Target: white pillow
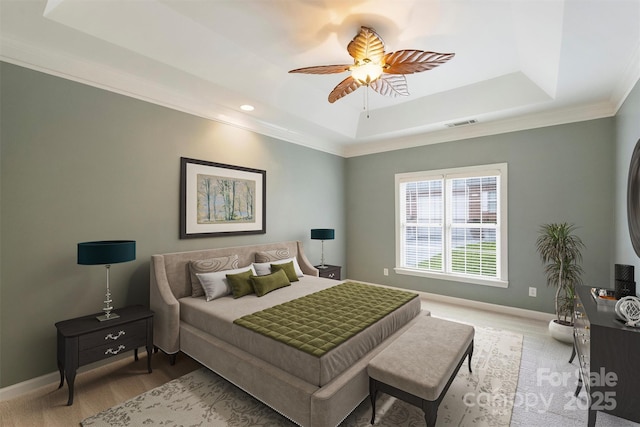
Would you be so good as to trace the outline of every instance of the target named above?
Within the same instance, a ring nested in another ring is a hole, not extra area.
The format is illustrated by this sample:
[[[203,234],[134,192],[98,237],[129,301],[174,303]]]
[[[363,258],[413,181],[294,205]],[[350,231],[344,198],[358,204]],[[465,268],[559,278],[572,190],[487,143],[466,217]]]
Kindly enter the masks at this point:
[[[206,301],[211,301],[218,298],[231,294],[231,288],[226,277],[227,274],[233,274],[242,273],[251,270],[253,275],[257,275],[253,265],[241,268],[207,273],[196,273],[196,275],[202,285],[205,293]]]
[[[274,261],[262,263],[253,263],[252,265],[257,273],[258,276],[261,276],[271,274],[271,264],[285,264],[289,262],[293,261],[294,268],[297,276],[299,277],[303,277],[303,273],[297,261],[296,257],[295,257]]]

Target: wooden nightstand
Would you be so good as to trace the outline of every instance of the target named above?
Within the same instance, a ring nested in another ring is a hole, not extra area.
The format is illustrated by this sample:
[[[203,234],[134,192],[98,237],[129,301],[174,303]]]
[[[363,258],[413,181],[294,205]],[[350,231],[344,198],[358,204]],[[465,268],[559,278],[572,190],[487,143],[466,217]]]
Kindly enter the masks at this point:
[[[338,266],[325,264],[326,268],[322,269],[319,265],[314,266],[319,270],[319,277],[330,278],[330,279],[341,280],[341,266]]]
[[[147,371],[152,373],[151,358],[153,347],[153,312],[141,306],[129,306],[114,311],[121,317],[101,322],[95,318],[99,313],[55,323],[57,330],[57,361],[61,379],[59,388],[63,387],[65,376],[69,390],[68,405],[72,405],[74,396],[74,384],[77,368],[84,365],[114,356],[127,351],[134,350],[134,358],[138,361],[138,347],[146,347],[147,355]]]

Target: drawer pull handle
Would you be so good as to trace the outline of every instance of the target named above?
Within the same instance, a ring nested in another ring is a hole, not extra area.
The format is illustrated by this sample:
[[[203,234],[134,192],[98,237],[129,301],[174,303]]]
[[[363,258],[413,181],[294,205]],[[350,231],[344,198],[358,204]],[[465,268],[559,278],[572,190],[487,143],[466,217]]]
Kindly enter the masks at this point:
[[[114,350],[111,348],[107,349],[104,354],[106,355],[110,354],[115,355],[117,354],[126,348],[124,345],[120,345],[116,350]]]
[[[334,278],[335,277],[335,273],[331,273],[327,276],[330,278]]]
[[[120,330],[116,336],[115,336],[111,333],[109,333],[106,337],[105,335],[105,340],[109,339],[114,340],[116,340],[127,333],[124,332],[126,331]]]

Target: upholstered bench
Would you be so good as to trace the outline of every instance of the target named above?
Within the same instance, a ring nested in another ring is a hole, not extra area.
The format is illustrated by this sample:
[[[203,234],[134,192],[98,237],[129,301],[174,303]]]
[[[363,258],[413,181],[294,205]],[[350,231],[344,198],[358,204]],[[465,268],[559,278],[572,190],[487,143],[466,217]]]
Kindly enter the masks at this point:
[[[468,325],[436,318],[425,316],[369,362],[367,371],[370,379],[370,396],[372,407],[371,425],[375,422],[375,407],[377,391],[381,391],[420,408],[424,411],[427,427],[435,426],[438,407],[467,355],[470,373],[473,350],[474,328]]]

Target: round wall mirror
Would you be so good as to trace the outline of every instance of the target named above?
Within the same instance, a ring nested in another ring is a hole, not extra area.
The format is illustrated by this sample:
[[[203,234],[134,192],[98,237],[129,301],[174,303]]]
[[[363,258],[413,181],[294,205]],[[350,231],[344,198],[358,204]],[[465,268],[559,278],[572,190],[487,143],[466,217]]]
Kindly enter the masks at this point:
[[[627,205],[628,223],[631,241],[636,254],[640,257],[640,140],[638,140],[631,157],[631,161],[629,170],[627,194]]]

